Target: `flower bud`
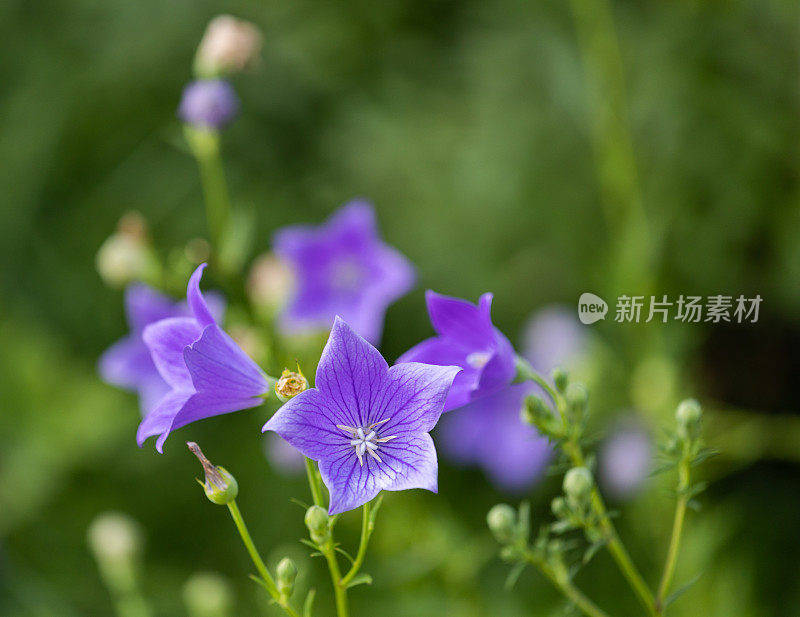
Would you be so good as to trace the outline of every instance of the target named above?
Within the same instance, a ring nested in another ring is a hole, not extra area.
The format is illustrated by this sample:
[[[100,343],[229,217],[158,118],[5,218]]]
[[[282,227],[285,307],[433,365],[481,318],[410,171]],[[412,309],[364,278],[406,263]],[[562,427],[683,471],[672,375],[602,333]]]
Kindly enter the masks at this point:
[[[328,525],[329,521],[329,516],[322,507],[314,505],[309,508],[305,515],[304,521],[309,531],[312,540],[318,544],[322,544],[327,541],[329,533]]]
[[[239,99],[230,83],[221,79],[208,79],[193,81],[184,88],[178,111],[178,115],[183,122],[196,128],[216,130],[232,121],[239,109]]]
[[[528,424],[536,426],[541,426],[552,414],[549,407],[541,397],[534,395],[529,395],[525,400],[521,412],[521,417],[522,421]]]
[[[292,594],[296,577],[298,571],[296,566],[292,560],[288,557],[282,559],[277,566],[277,587],[281,596],[288,599]]]
[[[298,371],[294,372],[287,369],[283,370],[281,376],[275,384],[275,391],[278,398],[284,403],[309,388],[309,384],[307,380],[300,370],[298,365]]]
[[[582,418],[586,410],[588,402],[588,392],[586,388],[583,384],[576,382],[572,382],[566,387],[565,394],[566,401],[571,415],[573,419],[578,420]]]
[[[208,77],[229,73],[239,72],[256,61],[261,48],[262,38],[260,31],[253,23],[237,19],[229,15],[219,15],[210,21],[198,47],[194,65],[195,71],[199,76]]]
[[[262,255],[255,260],[248,276],[247,289],[248,294],[254,305],[268,312],[274,312],[282,308],[290,298],[294,287],[294,275],[291,266],[276,256],[268,253]]]
[[[589,495],[593,486],[593,480],[591,472],[585,467],[576,467],[567,471],[564,477],[563,484],[563,489],[568,499],[575,503],[579,503],[585,500]]]
[[[100,247],[96,256],[96,267],[103,281],[110,286],[122,286],[130,282],[149,278],[158,267],[147,240],[147,227],[144,218],[137,212],[129,212],[124,215],[118,223],[116,232],[107,238]]]
[[[221,576],[215,573],[207,572],[193,574],[183,586],[183,599],[190,617],[216,617],[231,614],[233,603],[233,593],[229,583]]]
[[[99,515],[93,521],[88,529],[87,536],[88,543],[97,560],[101,562],[129,562],[134,559],[139,551],[142,542],[139,528],[135,521],[125,514],[114,512],[108,512]]]
[[[556,387],[560,392],[564,392],[568,386],[568,373],[563,369],[557,366],[552,372],[552,378],[554,383]]]
[[[563,497],[557,497],[552,500],[551,509],[553,513],[557,518],[562,519],[567,517],[569,513],[569,509],[568,505],[566,501]]]
[[[187,445],[192,452],[198,458],[202,465],[205,473],[205,481],[200,483],[203,487],[207,498],[213,503],[219,505],[225,505],[234,501],[238,494],[238,484],[234,477],[223,468],[212,465],[208,459],[204,456],[199,446],[193,442],[187,442]]]
[[[487,515],[487,524],[490,530],[500,544],[508,544],[514,541],[517,535],[517,514],[514,508],[507,504],[497,504],[490,509]]]
[[[698,402],[694,399],[688,399],[681,402],[678,407],[675,415],[678,426],[678,434],[682,437],[695,437],[699,431],[702,415],[702,411]]]

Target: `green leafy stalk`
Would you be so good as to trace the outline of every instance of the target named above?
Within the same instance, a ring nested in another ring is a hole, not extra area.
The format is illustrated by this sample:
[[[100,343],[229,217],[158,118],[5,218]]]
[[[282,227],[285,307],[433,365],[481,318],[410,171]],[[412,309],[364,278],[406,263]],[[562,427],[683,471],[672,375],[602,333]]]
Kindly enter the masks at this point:
[[[600,608],[576,587],[565,573],[558,572],[545,561],[537,557],[534,553],[527,551],[525,557],[528,562],[537,567],[554,586],[578,608],[582,613],[588,617],[608,617],[607,613]]]
[[[655,602],[658,613],[663,613],[665,606],[665,599],[670,587],[675,571],[685,517],[690,495],[689,485],[691,462],[687,460],[682,460],[679,467],[679,491],[673,523],[672,532],[664,569]]]

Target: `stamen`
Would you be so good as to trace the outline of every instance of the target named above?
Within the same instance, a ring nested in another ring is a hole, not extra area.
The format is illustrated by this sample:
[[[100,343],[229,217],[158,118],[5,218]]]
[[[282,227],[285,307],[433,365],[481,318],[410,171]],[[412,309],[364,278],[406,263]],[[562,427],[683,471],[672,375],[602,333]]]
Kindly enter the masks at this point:
[[[397,437],[396,435],[384,437],[379,437],[376,428],[388,422],[391,418],[386,419],[373,423],[366,427],[352,427],[344,425],[336,425],[336,427],[345,432],[352,438],[348,441],[354,449],[360,466],[364,466],[364,455],[368,454],[379,463],[382,463],[382,459],[377,453],[380,444],[385,443]]]

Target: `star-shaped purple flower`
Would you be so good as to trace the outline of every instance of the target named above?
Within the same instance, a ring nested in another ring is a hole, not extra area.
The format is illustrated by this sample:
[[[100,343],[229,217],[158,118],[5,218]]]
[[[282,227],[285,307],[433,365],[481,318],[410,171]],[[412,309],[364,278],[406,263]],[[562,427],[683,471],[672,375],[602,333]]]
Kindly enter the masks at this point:
[[[270,388],[263,372],[217,324],[199,289],[200,278],[206,265],[202,264],[195,270],[188,284],[187,300],[192,316],[167,318],[149,325],[144,329],[143,338],[158,372],[171,389],[139,425],[137,440],[140,446],[149,436],[160,435],[155,446],[162,453],[164,442],[171,431],[197,420],[253,407],[263,403],[263,396]]]
[[[140,398],[140,407],[143,416],[150,412],[158,402],[170,389],[156,368],[142,337],[145,327],[162,319],[190,315],[190,311],[185,302],[178,302],[144,284],[137,283],[129,286],[125,294],[125,305],[127,320],[131,330],[129,335],[123,338],[113,345],[101,356],[98,367],[101,377],[108,383],[130,391],[137,392]],[[221,319],[224,313],[225,303],[220,296],[209,294],[208,301],[211,312],[216,318]]]
[[[350,510],[371,501],[381,490],[400,490],[419,488],[437,492],[438,464],[434,445],[429,433],[440,417],[448,391],[460,368],[452,366],[433,366],[414,362],[389,367],[379,352],[337,316],[316,372],[315,388],[307,390],[283,405],[262,429],[275,431],[308,458],[318,461],[321,476],[330,493],[330,515]]]
[[[287,332],[330,328],[335,316],[339,315],[361,335],[374,344],[378,343],[381,336],[385,311],[390,304],[410,290],[415,280],[414,269],[404,256],[381,241],[377,228],[373,207],[368,202],[356,200],[345,205],[320,227],[294,226],[279,230],[273,240],[274,252],[293,267],[296,284],[294,295],[281,316],[282,326]]]
[[[492,294],[488,293],[482,295],[477,306],[462,299],[441,295],[429,290],[425,293],[430,319],[438,336],[425,340],[409,350],[398,359],[398,363],[414,361],[431,364],[460,366],[464,369],[456,378],[445,405],[445,412],[459,407],[473,400],[500,390],[512,381],[516,373],[514,349],[506,337],[492,324],[491,317]]]

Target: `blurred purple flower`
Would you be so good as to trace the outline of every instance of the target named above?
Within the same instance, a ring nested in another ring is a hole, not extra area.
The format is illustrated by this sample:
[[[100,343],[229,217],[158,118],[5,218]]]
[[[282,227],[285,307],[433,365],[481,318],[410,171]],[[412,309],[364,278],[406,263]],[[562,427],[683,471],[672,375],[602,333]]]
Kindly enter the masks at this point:
[[[523,355],[530,362],[532,367],[540,373],[547,374],[557,367],[572,369],[586,352],[587,344],[587,331],[575,316],[575,311],[559,305],[550,305],[540,309],[533,314],[525,327],[523,335]]]
[[[218,129],[227,124],[235,117],[239,109],[239,99],[230,83],[221,79],[205,79],[191,82],[184,88],[178,110],[178,115],[183,122],[198,127],[213,129]]]
[[[329,513],[334,514],[355,508],[371,500],[382,490],[399,490],[422,488],[437,492],[438,465],[434,445],[429,433],[440,417],[447,393],[459,368],[410,363],[389,367],[378,351],[337,316],[316,372],[316,387],[299,394],[282,406],[262,429],[276,432],[304,455],[319,462],[321,476],[330,493]]]
[[[421,362],[431,364],[460,366],[463,370],[456,378],[445,405],[445,411],[457,408],[475,399],[501,390],[512,381],[516,373],[514,349],[506,337],[491,323],[491,310],[492,294],[488,293],[482,295],[477,306],[465,300],[441,295],[429,290],[425,293],[431,323],[438,335],[421,342],[406,352],[398,359],[398,363],[409,362]]]
[[[482,468],[495,486],[510,492],[519,492],[528,488],[540,477],[550,458],[551,450],[546,439],[534,428],[520,421],[520,411],[524,397],[532,390],[530,384],[515,384],[507,387],[500,391],[473,401],[453,413],[446,414],[440,422],[438,431],[442,449],[449,459],[461,465],[476,465]]]
[[[158,402],[171,389],[158,372],[141,335],[146,326],[163,319],[190,315],[190,311],[185,302],[177,302],[144,284],[138,283],[130,285],[126,290],[125,297],[126,318],[131,330],[129,335],[123,338],[110,347],[100,358],[98,369],[103,380],[112,385],[137,393],[140,398],[140,408],[143,416],[150,412]],[[221,319],[224,313],[225,303],[221,296],[209,294],[208,299],[209,308],[216,319]]]
[[[631,421],[622,424],[602,445],[599,454],[599,475],[604,488],[611,494],[620,499],[631,495],[641,486],[648,476],[651,470],[652,458],[652,446],[651,439],[646,430],[637,422]]]
[[[431,322],[439,336],[424,341],[402,355],[397,362],[417,361],[432,364],[461,366],[464,370],[456,376],[445,406],[445,410],[461,408],[442,419],[440,432],[444,453],[456,463],[481,466],[495,485],[506,490],[518,491],[526,488],[538,478],[547,463],[551,452],[546,439],[541,437],[536,430],[520,421],[520,413],[523,397],[533,389],[532,384],[510,385],[516,373],[514,350],[507,338],[492,324],[490,313],[492,294],[482,295],[477,306],[464,300],[443,296],[428,290],[426,297]]]
[[[337,212],[322,226],[291,226],[278,231],[274,238],[274,252],[293,268],[296,287],[292,298],[281,317],[282,325],[287,332],[329,328],[338,314],[362,336],[374,344],[378,343],[382,334],[384,314],[388,306],[411,289],[415,277],[413,268],[404,256],[381,241],[378,234],[373,207],[368,202],[355,200],[349,203]]]
[[[205,263],[195,270],[188,284],[187,300],[191,313],[190,317],[171,317],[146,326],[142,336],[159,373],[171,389],[145,417],[138,429],[137,440],[140,447],[149,436],[160,435],[156,443],[157,451],[162,452],[164,442],[171,431],[197,420],[256,406],[263,402],[261,396],[269,390],[269,385],[262,371],[217,324],[199,289],[199,285]]]

